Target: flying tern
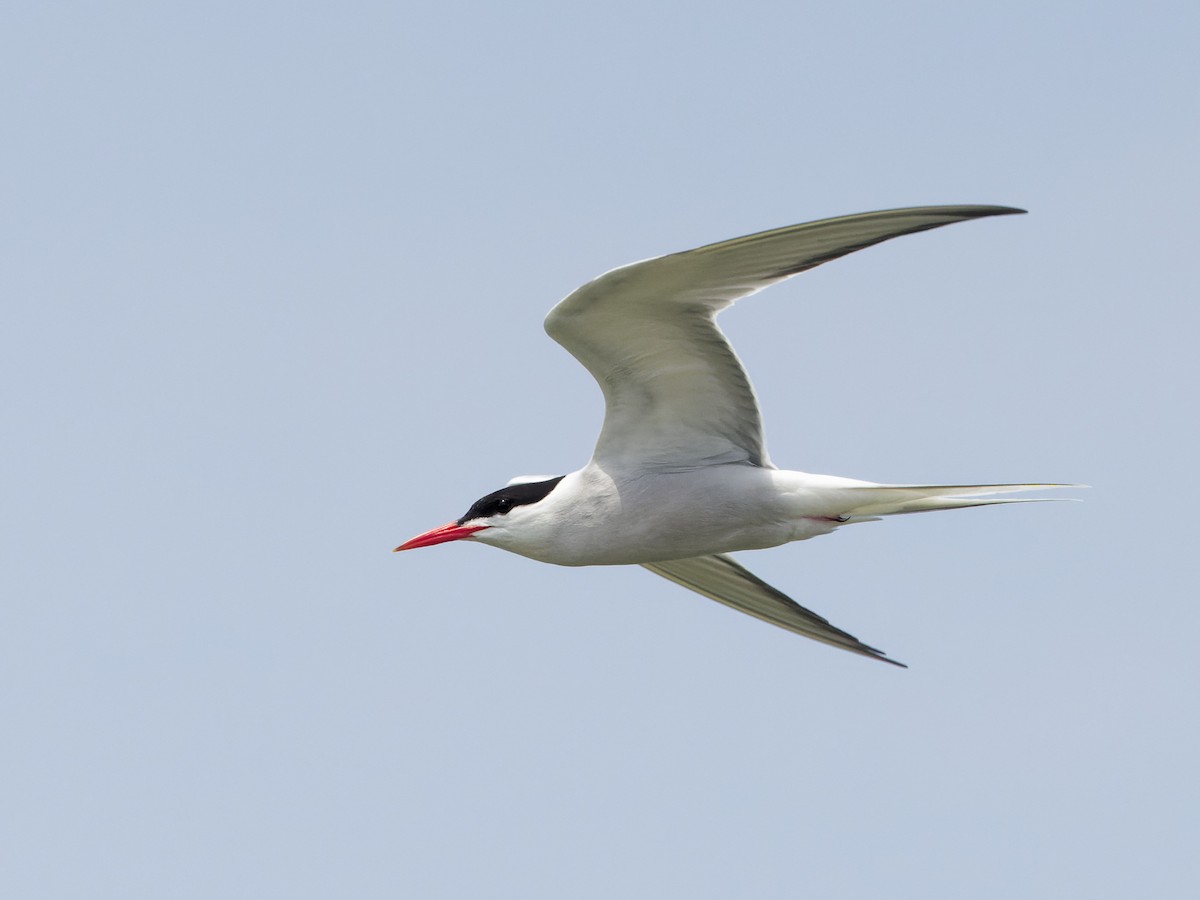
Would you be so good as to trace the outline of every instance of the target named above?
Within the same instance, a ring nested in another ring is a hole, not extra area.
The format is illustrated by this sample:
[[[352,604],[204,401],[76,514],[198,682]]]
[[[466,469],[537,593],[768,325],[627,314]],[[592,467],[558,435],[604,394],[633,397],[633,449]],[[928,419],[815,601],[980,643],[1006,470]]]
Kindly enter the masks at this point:
[[[896,665],[903,665],[830,623],[747,571],[727,553],[772,547],[833,532],[841,526],[900,514],[1027,501],[994,495],[1062,486],[1050,484],[919,485],[887,484],[779,469],[768,459],[756,396],[743,366],[716,323],[717,314],[741,298],[828,261],[896,237],[969,220],[1025,212],[1004,206],[962,205],[896,209],[833,218],[771,230],[619,267],[580,287],[555,306],[545,319],[545,331],[590,371],[604,394],[607,412],[592,458],[582,469],[560,477],[519,478],[474,502],[461,518],[408,540],[397,551],[462,540],[486,543],[539,561],[568,566],[636,564],[698,593],[805,637]]]

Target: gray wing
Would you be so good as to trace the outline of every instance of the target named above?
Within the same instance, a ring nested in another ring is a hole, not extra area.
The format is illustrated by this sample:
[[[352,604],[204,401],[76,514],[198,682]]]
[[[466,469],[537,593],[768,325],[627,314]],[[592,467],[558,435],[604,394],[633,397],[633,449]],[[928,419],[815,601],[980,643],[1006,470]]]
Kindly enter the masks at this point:
[[[825,262],[888,239],[975,218],[1024,212],[1000,206],[943,206],[872,212],[781,228],[636,263],[610,271],[573,292],[553,308],[544,322],[547,333],[581,362],[598,381],[606,399],[606,414],[593,461],[663,470],[732,463],[769,466],[755,393],[739,360],[714,320],[718,313],[739,298]]]
[[[833,626],[824,618],[801,606],[781,592],[755,576],[727,555],[713,555],[642,565],[650,571],[709,598],[803,636],[843,649],[902,667],[904,664],[888,658],[884,652],[864,644],[848,633]]]

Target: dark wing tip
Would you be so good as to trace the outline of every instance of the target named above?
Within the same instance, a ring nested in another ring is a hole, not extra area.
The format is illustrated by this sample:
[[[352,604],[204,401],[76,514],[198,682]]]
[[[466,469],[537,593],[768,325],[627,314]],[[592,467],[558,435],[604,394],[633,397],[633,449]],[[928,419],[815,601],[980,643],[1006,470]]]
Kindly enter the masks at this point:
[[[853,644],[829,644],[840,648],[882,662],[906,669],[908,668],[907,664],[891,658],[887,656],[886,652],[866,644],[856,638],[852,635],[839,629],[834,629],[843,635]]]
[[[1027,214],[1028,210],[1021,208],[998,205],[968,205],[964,207],[964,211],[976,211],[966,213],[978,216]]]

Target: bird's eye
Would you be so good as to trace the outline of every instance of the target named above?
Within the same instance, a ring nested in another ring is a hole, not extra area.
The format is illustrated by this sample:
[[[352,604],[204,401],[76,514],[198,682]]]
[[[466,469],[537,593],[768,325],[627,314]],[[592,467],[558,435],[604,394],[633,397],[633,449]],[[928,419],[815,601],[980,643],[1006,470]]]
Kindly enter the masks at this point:
[[[501,498],[496,501],[496,509],[498,514],[504,514],[510,511],[513,506],[513,501],[508,498]]]

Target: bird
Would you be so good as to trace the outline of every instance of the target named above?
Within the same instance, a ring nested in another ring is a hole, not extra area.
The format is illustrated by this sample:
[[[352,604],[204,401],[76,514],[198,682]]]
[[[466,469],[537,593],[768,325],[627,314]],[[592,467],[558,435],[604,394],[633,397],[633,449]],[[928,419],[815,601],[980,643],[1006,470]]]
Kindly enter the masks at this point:
[[[1037,500],[995,495],[1066,486],[1053,484],[918,485],[881,483],[777,468],[767,454],[758,402],[745,368],[716,322],[717,315],[740,299],[827,262],[891,239],[975,219],[1025,213],[1021,208],[987,205],[949,205],[893,209],[836,217],[764,231],[614,268],[577,289],[550,309],[544,330],[578,360],[598,382],[606,402],[603,424],[591,459],[581,469],[559,477],[521,476],[474,502],[460,518],[404,542],[397,552],[457,541],[481,542],[545,563],[567,566],[638,565],[692,591],[807,638],[904,668],[904,664],[839,628],[749,572],[729,553],[770,548],[831,533],[844,526],[904,514]]]

